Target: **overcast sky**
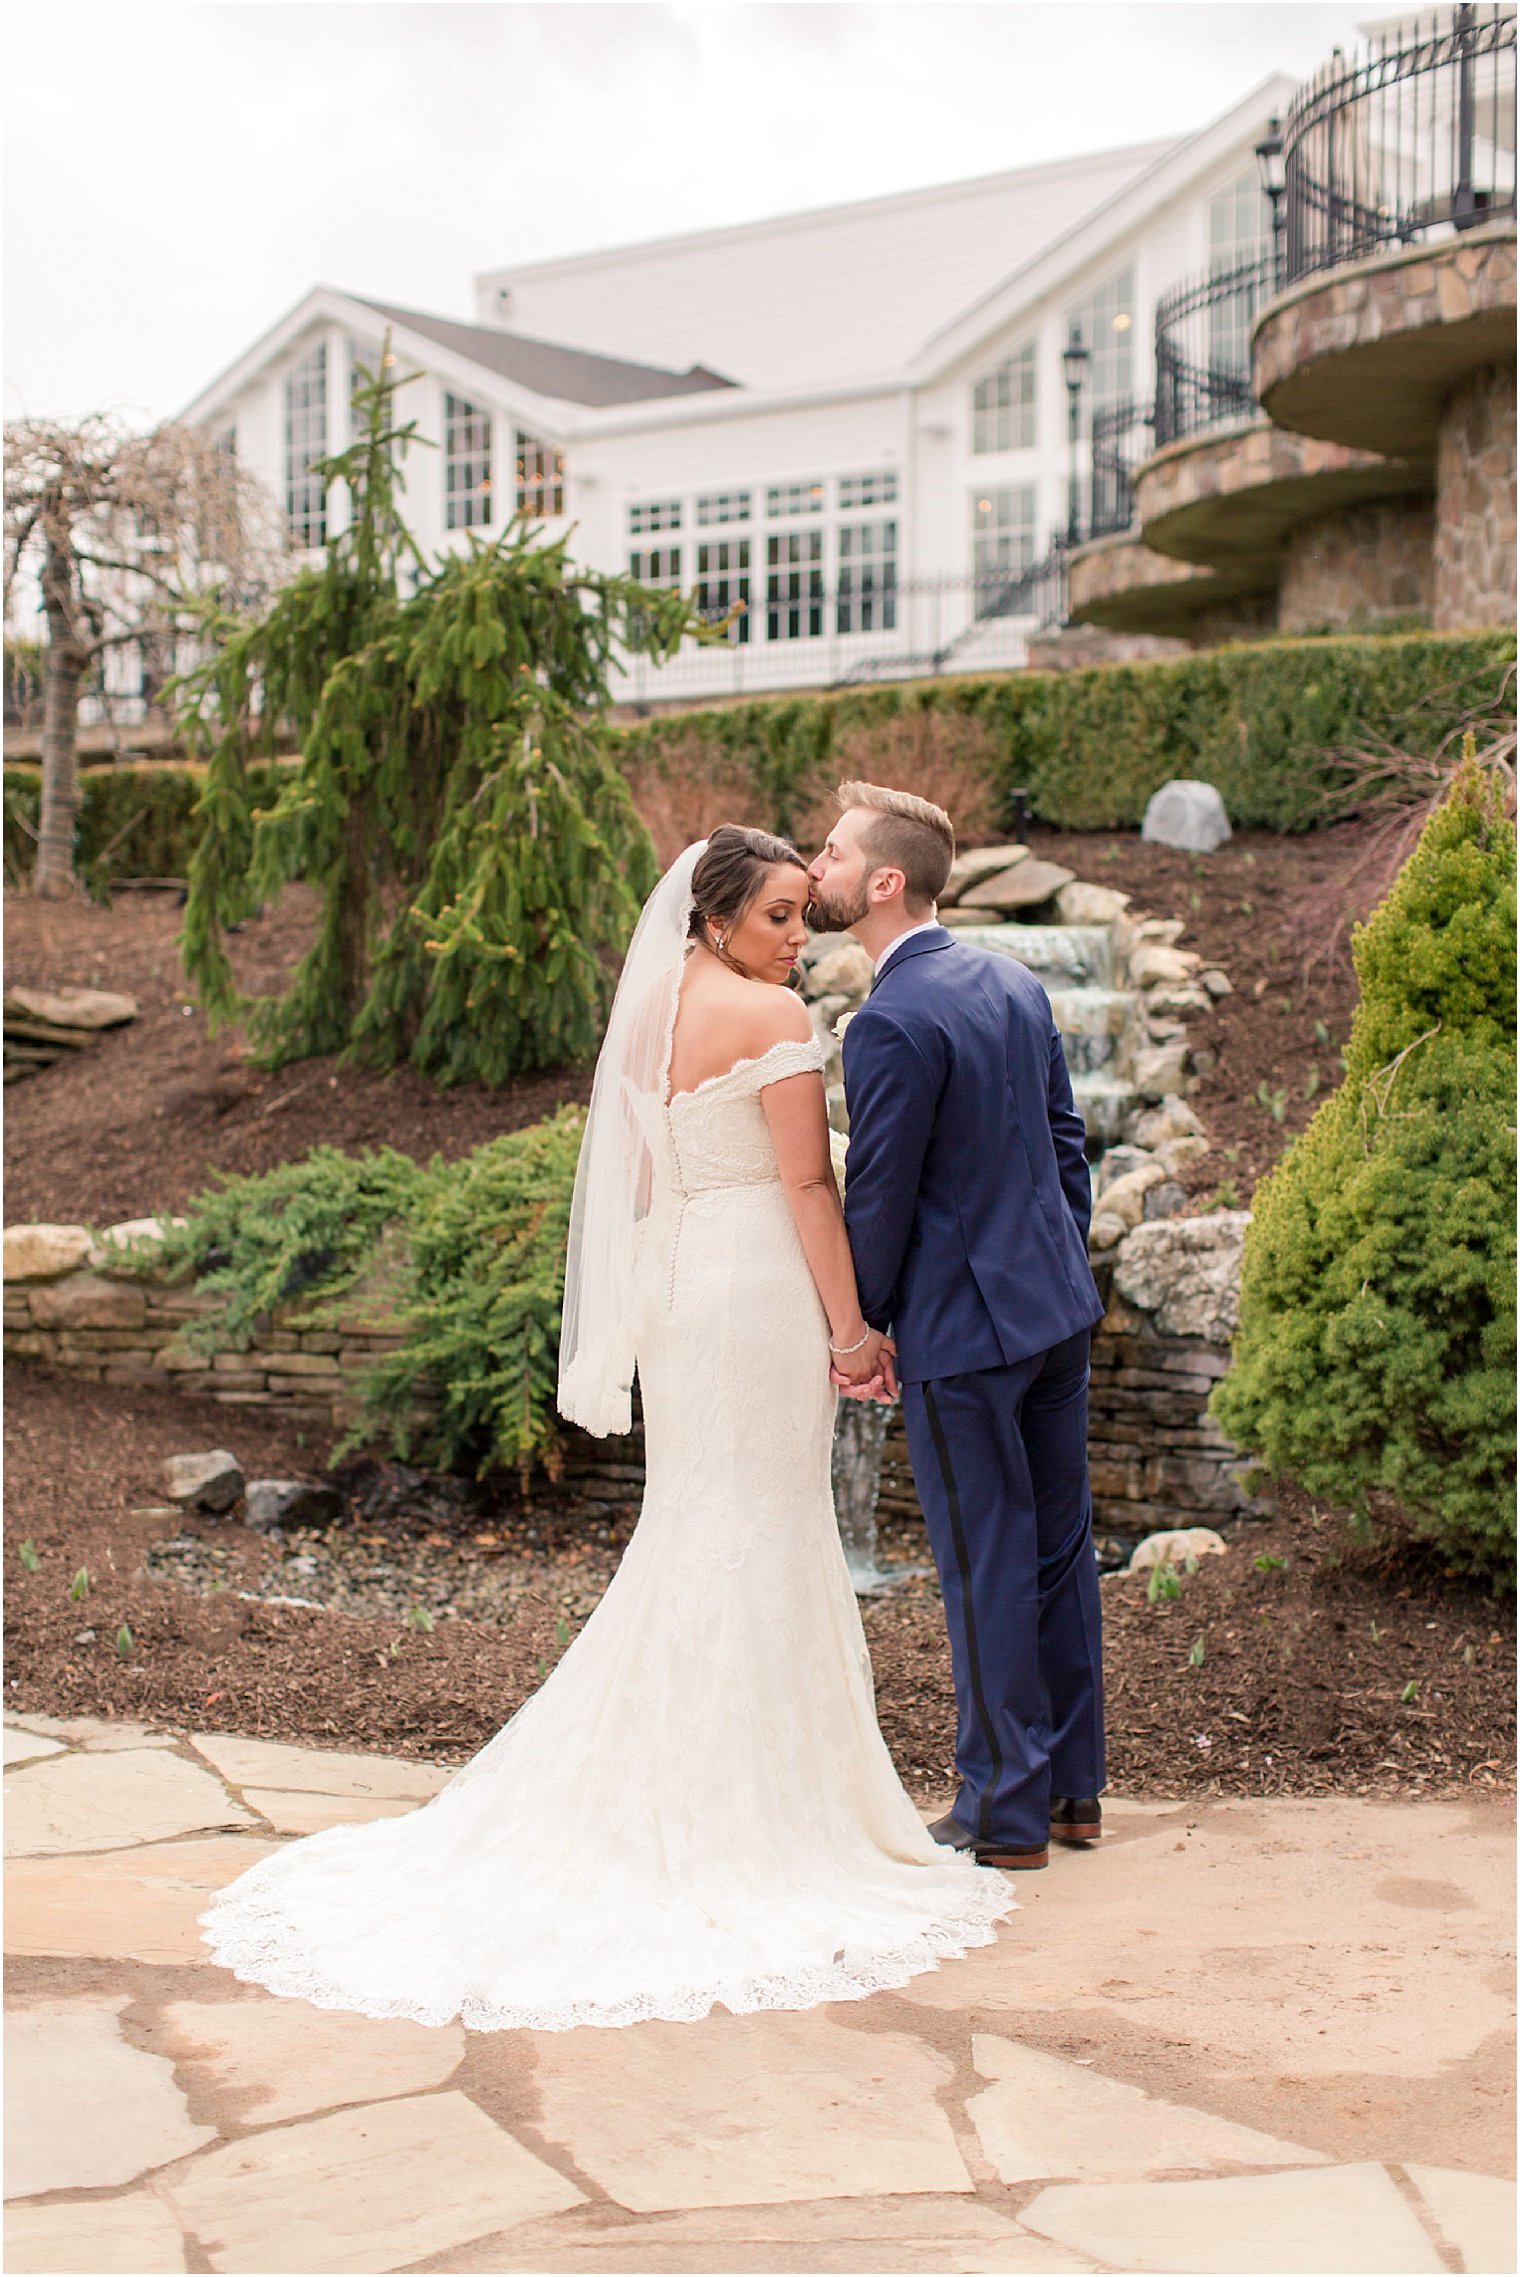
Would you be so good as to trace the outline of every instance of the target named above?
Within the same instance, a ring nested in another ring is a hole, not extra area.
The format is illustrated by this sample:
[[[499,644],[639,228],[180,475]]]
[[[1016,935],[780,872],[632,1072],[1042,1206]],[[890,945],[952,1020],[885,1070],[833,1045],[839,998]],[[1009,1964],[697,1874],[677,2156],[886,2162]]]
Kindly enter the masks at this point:
[[[1276,69],[1305,77],[1370,11],[1313,0],[780,0],[775,2],[601,0],[6,0],[6,414],[71,415],[108,405],[139,419],[173,414],[316,281],[467,318],[475,270],[904,189],[1198,128]]]

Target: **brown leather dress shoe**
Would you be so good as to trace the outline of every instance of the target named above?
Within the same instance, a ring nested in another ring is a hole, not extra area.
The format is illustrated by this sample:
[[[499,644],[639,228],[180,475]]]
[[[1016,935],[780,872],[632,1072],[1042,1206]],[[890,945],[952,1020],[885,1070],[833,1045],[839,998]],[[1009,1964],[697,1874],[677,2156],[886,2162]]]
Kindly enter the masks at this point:
[[[1026,1848],[1015,1848],[994,1840],[982,1839],[970,1834],[952,1815],[948,1814],[931,1823],[928,1830],[935,1841],[944,1846],[972,1853],[978,1864],[1007,1871],[1037,1870],[1048,1865],[1048,1845]]]
[[[1051,1838],[1068,1846],[1089,1847],[1101,1839],[1101,1802],[1095,1797],[1076,1798],[1053,1796],[1051,1804]]]

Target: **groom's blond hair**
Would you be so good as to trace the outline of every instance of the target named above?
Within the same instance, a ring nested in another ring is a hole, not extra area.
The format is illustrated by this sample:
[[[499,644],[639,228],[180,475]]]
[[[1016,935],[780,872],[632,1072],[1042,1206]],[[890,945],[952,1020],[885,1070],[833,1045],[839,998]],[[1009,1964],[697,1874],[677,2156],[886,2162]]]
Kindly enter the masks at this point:
[[[916,794],[858,781],[840,783],[836,795],[841,812],[865,808],[875,817],[859,841],[869,866],[898,868],[904,873],[904,904],[914,911],[932,906],[946,887],[955,853],[954,829],[947,811]]]

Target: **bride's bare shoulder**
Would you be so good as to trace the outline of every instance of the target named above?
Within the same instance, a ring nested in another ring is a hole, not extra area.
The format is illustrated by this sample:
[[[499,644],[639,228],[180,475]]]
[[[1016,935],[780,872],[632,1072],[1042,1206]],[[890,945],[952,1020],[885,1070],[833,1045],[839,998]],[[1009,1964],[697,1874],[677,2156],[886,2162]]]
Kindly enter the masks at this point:
[[[807,1010],[800,997],[787,988],[769,985],[758,987],[751,986],[751,1002],[746,1008],[750,1055],[765,1050],[782,1041],[809,1041],[814,1031]]]

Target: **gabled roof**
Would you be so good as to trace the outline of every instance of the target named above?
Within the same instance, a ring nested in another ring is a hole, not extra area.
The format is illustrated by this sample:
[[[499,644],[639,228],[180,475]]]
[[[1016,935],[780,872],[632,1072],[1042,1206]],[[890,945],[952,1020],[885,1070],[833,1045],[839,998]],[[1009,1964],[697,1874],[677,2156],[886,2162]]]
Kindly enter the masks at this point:
[[[596,408],[730,388],[734,382],[697,364],[682,373],[550,343],[501,329],[437,317],[358,296],[351,296],[380,316],[425,337],[544,397]]]

